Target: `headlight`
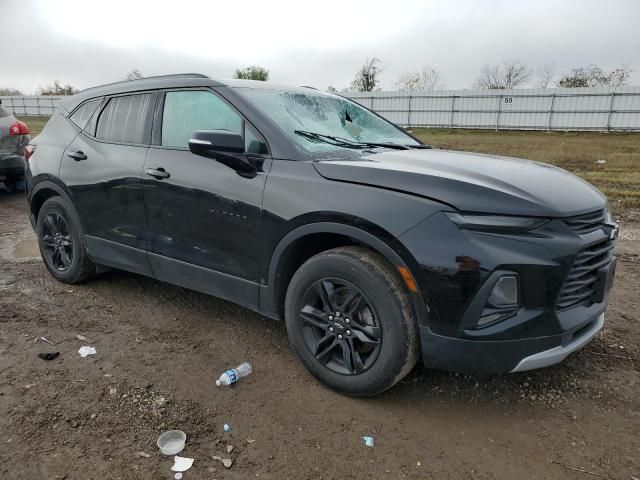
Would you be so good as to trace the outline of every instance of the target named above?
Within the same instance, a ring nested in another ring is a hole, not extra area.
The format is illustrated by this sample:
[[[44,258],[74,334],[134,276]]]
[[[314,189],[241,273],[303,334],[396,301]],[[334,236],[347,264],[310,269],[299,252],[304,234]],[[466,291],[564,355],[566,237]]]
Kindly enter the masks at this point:
[[[453,222],[461,228],[480,231],[495,232],[524,232],[532,230],[541,226],[549,221],[548,219],[529,217],[501,216],[491,215],[466,214],[451,212],[444,212]]]

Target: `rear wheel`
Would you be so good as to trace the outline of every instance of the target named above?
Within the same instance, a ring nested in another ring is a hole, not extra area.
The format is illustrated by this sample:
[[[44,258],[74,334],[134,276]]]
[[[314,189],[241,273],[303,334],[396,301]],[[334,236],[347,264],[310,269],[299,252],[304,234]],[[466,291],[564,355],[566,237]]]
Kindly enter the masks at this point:
[[[406,375],[415,364],[418,356],[417,328],[407,295],[392,269],[382,257],[368,249],[357,247],[342,247],[318,254],[305,262],[293,276],[288,289],[285,304],[285,318],[290,341],[305,366],[316,378],[341,393],[357,396],[375,395],[389,388]]]
[[[77,215],[71,205],[61,197],[53,197],[44,202],[39,212],[36,227],[41,255],[46,266],[50,273],[59,281],[72,284],[84,282],[96,274],[96,266],[89,258],[81,238],[79,222]]]
[[[8,193],[23,192],[25,191],[25,183],[24,176],[20,175],[12,175],[6,177],[4,181],[4,186]]]

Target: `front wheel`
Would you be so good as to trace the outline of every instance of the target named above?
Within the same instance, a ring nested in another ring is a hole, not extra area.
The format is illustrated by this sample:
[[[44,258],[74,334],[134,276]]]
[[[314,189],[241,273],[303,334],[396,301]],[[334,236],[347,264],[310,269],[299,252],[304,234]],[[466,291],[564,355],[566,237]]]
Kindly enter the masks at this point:
[[[362,247],[341,247],[318,254],[303,264],[291,280],[285,300],[285,320],[290,341],[306,368],[322,382],[341,393],[356,396],[371,396],[380,393],[394,385],[412,369],[418,358],[417,327],[407,294],[391,267],[380,255]]]

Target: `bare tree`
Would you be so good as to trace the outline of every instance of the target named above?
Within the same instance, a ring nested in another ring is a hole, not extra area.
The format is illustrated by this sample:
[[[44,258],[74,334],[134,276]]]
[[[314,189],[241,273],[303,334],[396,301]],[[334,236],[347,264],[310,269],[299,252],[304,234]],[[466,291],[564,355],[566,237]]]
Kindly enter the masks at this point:
[[[252,66],[242,69],[236,69],[234,74],[234,78],[239,79],[243,79],[263,81],[267,81],[269,77],[269,71],[263,67],[257,66]]]
[[[570,88],[589,87],[616,87],[627,84],[633,71],[628,65],[624,65],[610,72],[605,72],[598,65],[592,64],[592,65],[572,69],[569,73],[565,73],[558,81],[558,86]]]
[[[11,88],[0,88],[0,96],[22,96],[23,94],[20,90]]]
[[[551,63],[552,64],[545,64],[537,68],[535,74],[535,86],[538,88],[548,88],[551,84],[556,72],[555,64]]]
[[[616,69],[609,73],[609,86],[616,87],[628,84],[630,78],[632,73],[633,73],[633,69],[631,69],[629,64],[625,64],[620,67]]]
[[[338,89],[337,89],[331,85],[327,87],[326,92],[331,93],[338,93]]]
[[[137,69],[133,69],[126,75],[125,80],[136,80],[144,78],[143,74]]]
[[[440,73],[432,67],[425,66],[421,70],[413,72],[407,72],[401,75],[396,83],[397,90],[406,92],[415,91],[431,91],[444,88],[444,82],[442,81]]]
[[[79,93],[79,90],[69,84],[63,86],[59,80],[55,80],[53,84],[45,87],[40,87],[38,91],[39,95],[49,96],[66,95],[73,95]]]
[[[511,89],[522,85],[528,81],[531,75],[531,69],[527,66],[517,59],[505,59],[501,64],[487,65],[483,66],[479,76],[474,85],[475,88],[484,89]]]
[[[365,62],[359,70],[351,84],[351,90],[367,92],[373,91],[379,83],[379,75],[382,71],[380,60],[375,57],[369,59],[368,57]]]

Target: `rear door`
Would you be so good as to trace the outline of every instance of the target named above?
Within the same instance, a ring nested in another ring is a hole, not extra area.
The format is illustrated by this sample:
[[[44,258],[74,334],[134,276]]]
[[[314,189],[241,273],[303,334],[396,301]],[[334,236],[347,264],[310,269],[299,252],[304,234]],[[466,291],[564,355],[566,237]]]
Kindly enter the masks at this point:
[[[158,104],[154,141],[146,160],[144,182],[144,196],[147,212],[149,261],[157,278],[224,298],[249,307],[256,307],[258,298],[260,227],[261,209],[266,173],[261,171],[253,178],[244,178],[230,168],[214,160],[192,154],[187,147],[193,132],[200,130],[226,129],[244,136],[247,154],[255,156],[257,161],[267,169],[263,161],[267,161],[266,146],[257,133],[233,107],[212,90],[168,90]],[[159,171],[165,171],[165,177],[153,176]]]
[[[151,271],[146,260],[146,221],[142,192],[142,173],[151,135],[151,123],[156,95],[155,91],[136,94],[121,95],[85,103],[74,112],[71,118],[82,130],[64,152],[60,175],[69,188],[80,217],[90,254],[96,262],[127,270],[150,275]]]

